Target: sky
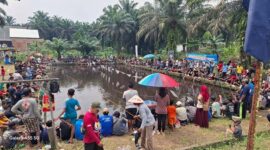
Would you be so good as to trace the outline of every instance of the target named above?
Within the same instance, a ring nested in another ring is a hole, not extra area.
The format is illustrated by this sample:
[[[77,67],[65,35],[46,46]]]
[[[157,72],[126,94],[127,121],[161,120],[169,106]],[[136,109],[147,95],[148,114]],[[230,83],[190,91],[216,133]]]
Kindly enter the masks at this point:
[[[1,7],[6,11],[7,15],[16,18],[16,23],[25,23],[29,20],[28,19],[29,16],[33,16],[33,12],[35,12],[39,10],[46,12],[48,12],[50,16],[54,16],[55,15],[59,16],[76,21],[91,22],[95,21],[102,13],[103,8],[104,8],[109,5],[113,5],[118,3],[118,0],[19,0],[21,1],[15,0],[7,0],[9,4],[7,5],[9,6],[0,6]],[[153,0],[134,0],[134,1],[139,3],[139,6],[142,6],[145,2],[150,1],[148,2],[153,2]]]

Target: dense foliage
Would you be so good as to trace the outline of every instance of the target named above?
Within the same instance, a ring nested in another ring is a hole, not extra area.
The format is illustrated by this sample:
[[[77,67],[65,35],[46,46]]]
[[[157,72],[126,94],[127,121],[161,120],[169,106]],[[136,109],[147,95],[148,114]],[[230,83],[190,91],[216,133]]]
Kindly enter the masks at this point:
[[[241,55],[242,46],[246,25],[247,13],[243,8],[241,0],[221,0],[217,1],[201,0],[156,0],[152,3],[147,2],[139,8],[137,3],[132,0],[119,0],[119,4],[115,5],[110,5],[103,9],[103,14],[94,22],[90,23],[76,22],[56,16],[49,16],[48,12],[36,11],[33,16],[29,18],[29,22],[25,26],[39,30],[40,35],[43,39],[53,41],[48,45],[57,44],[56,40],[62,41],[68,43],[69,48],[64,46],[60,49],[52,47],[61,57],[61,51],[73,49],[77,50],[83,55],[89,55],[96,51],[103,51],[111,47],[118,55],[129,54],[134,54],[135,45],[139,45],[139,54],[143,55],[149,53],[154,53],[166,54],[167,50],[176,52],[177,45],[183,45],[184,52],[194,52],[192,51],[202,52],[217,53],[226,58],[231,54],[227,51],[237,52],[236,56]],[[14,24],[15,19],[10,18],[6,19],[7,24]]]

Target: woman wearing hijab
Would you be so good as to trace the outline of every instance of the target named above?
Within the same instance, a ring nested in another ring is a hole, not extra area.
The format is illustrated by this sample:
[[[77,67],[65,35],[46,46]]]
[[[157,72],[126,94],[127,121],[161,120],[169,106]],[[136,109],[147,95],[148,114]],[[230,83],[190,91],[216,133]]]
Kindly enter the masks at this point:
[[[198,96],[197,107],[195,118],[195,125],[197,125],[203,128],[207,128],[209,127],[208,118],[209,102],[209,98],[210,98],[208,89],[206,85],[202,85],[200,88],[200,92]]]

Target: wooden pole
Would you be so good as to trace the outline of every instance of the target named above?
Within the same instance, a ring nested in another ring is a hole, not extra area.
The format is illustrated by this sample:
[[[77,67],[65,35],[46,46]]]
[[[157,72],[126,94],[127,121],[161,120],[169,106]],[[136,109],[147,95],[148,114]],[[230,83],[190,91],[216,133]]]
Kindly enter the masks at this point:
[[[256,66],[256,72],[254,81],[255,85],[254,93],[252,101],[252,105],[250,119],[249,126],[248,137],[247,150],[253,150],[254,148],[254,138],[255,134],[256,122],[257,102],[258,100],[261,87],[262,70],[263,64],[259,61],[257,61]]]
[[[51,118],[53,121],[54,117],[53,113],[52,100],[51,93],[49,93],[49,102],[50,112]],[[56,148],[57,141],[56,138],[52,138],[51,142],[50,140],[51,145],[51,149],[54,150],[56,150],[57,146]],[[53,135],[53,137],[56,137],[55,128],[55,123],[56,122],[52,121],[52,128],[51,135]]]

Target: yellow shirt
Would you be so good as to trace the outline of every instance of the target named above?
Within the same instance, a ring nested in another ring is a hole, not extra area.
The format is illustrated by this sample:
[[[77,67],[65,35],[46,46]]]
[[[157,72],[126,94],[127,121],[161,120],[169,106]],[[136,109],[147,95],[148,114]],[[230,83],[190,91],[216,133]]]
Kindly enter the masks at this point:
[[[242,73],[243,69],[243,67],[241,66],[237,66],[237,73],[240,74]]]

